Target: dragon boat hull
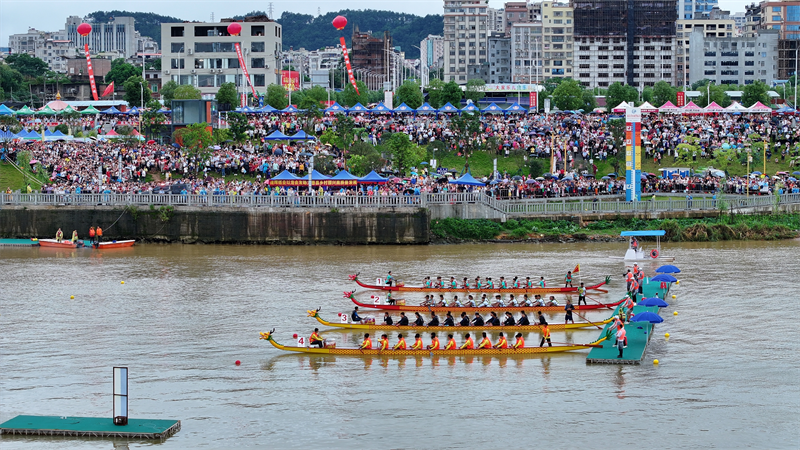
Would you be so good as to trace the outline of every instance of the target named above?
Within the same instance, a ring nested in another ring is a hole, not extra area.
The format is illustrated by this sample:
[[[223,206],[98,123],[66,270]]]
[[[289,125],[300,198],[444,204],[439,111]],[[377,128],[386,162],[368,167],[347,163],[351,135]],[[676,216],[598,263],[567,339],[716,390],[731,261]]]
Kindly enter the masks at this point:
[[[507,306],[499,308],[495,307],[433,307],[414,305],[389,305],[361,303],[354,298],[350,297],[354,304],[359,307],[379,310],[403,312],[427,312],[446,313],[448,312],[461,314],[461,312],[472,313],[478,312],[483,313],[488,313],[492,311],[508,311],[513,313],[522,311],[545,312],[559,312],[564,311],[564,305],[554,306]],[[622,303],[623,299],[617,302],[608,304],[595,304],[575,306],[575,310],[580,311],[604,309],[605,308],[612,309]]]
[[[489,289],[483,288],[479,289],[474,287],[440,288],[430,288],[422,286],[388,285],[372,285],[361,282],[356,275],[352,275],[351,280],[356,282],[359,286],[366,289],[388,291],[417,292],[430,292],[434,293],[453,292],[474,292],[498,294],[534,294],[577,293],[578,287],[560,287],[542,288],[538,287],[532,288],[507,288],[503,289],[497,288]],[[587,291],[597,290],[610,281],[607,277],[603,282],[590,286],[585,287]]]

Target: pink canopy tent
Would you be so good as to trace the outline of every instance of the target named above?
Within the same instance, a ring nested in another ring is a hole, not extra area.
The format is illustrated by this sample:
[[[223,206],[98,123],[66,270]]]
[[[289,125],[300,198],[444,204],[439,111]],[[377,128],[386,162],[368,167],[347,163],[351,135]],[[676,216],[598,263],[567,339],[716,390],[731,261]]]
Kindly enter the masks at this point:
[[[704,112],[703,109],[696,105],[694,102],[691,101],[679,110],[683,114],[700,114]]]
[[[676,106],[670,101],[669,101],[657,109],[661,113],[676,113],[680,112],[680,108]]]
[[[773,109],[765,105],[759,101],[748,109],[750,113],[771,113]]]
[[[725,112],[725,109],[716,103],[717,102],[712,101],[712,103],[706,106],[703,110],[706,113],[720,113]]]

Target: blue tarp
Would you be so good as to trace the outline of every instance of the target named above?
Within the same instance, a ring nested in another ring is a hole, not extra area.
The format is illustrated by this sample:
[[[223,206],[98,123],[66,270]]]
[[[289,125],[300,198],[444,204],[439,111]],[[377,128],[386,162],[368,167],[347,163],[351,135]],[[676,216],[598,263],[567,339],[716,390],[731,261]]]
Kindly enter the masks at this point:
[[[494,103],[491,103],[490,105],[483,109],[482,110],[483,113],[503,113],[504,111],[503,109],[498,106]]]
[[[133,107],[124,113],[124,114],[131,115],[139,115],[140,113],[139,109],[135,106]]]
[[[313,140],[317,139],[313,136],[308,135],[304,130],[301,130],[294,135],[288,138],[288,139],[293,140]]]
[[[409,113],[414,112],[414,109],[410,107],[405,103],[401,103],[398,107],[394,109],[394,112],[399,113]]]
[[[648,230],[646,231],[625,231],[621,232],[620,236],[625,237],[629,237],[652,236],[665,236],[665,230]]]
[[[370,112],[373,113],[389,113],[393,112],[393,110],[389,108],[383,103],[381,102],[373,108],[372,108]]]
[[[6,131],[0,130],[0,139],[13,139],[14,137],[13,133],[9,132],[11,131]]]
[[[5,105],[0,105],[0,115],[4,116],[7,115],[14,115],[15,113],[14,111],[9,108]]]
[[[459,109],[454,106],[449,102],[445,104],[445,105],[438,109],[438,112],[451,113],[455,113],[459,112]]]
[[[367,175],[359,179],[359,183],[372,184],[382,184],[387,182],[388,180],[384,178],[379,175],[373,170]]]
[[[277,130],[275,130],[275,131],[266,137],[265,140],[288,140],[289,138],[290,137]]]
[[[465,173],[464,175],[457,179],[449,182],[451,184],[459,185],[478,186],[485,186],[485,184],[477,180],[469,173]]]
[[[426,102],[423,105],[416,109],[416,112],[419,113],[425,114],[434,113],[437,111]]]
[[[672,283],[677,281],[677,279],[671,275],[667,274],[658,274],[650,279],[650,281],[655,281],[662,282],[660,281],[668,282]]]
[[[348,111],[347,108],[345,108],[340,105],[336,102],[333,103],[335,104],[333,104],[324,110],[325,113],[344,113]]]

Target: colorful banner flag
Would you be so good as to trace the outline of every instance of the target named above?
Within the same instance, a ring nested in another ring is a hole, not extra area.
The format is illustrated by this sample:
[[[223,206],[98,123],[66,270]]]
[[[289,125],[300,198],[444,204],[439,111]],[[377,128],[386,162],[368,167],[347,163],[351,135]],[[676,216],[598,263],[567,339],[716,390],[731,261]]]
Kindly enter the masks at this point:
[[[529,108],[533,109],[538,112],[538,92],[530,92],[529,95]]]
[[[578,264],[573,270],[572,272],[573,274],[581,272],[580,271],[580,264]]]
[[[110,94],[114,91],[114,81],[112,81],[112,83],[106,87],[106,88],[101,96],[102,97],[104,97]]]
[[[677,107],[681,107],[685,106],[685,92],[677,92]]]
[[[288,91],[297,91],[300,85],[300,81],[299,72],[295,71],[287,70],[283,70],[281,73],[281,83],[284,88]]]
[[[343,56],[345,61],[349,79],[350,82],[356,91],[359,96],[360,94],[353,73],[344,37],[340,37],[340,41],[342,48]]]
[[[96,85],[94,77],[94,73],[91,61],[88,43],[85,43],[85,54],[87,62],[87,67],[93,98],[96,102],[98,99],[98,94]]]
[[[246,95],[245,93],[241,93],[240,100],[240,107],[245,108],[243,107],[247,106],[247,100]]]
[[[249,77],[249,75],[244,59],[241,49],[240,45],[238,42],[234,44],[236,53],[245,78],[248,85],[251,87],[254,98],[257,96],[255,89]]]

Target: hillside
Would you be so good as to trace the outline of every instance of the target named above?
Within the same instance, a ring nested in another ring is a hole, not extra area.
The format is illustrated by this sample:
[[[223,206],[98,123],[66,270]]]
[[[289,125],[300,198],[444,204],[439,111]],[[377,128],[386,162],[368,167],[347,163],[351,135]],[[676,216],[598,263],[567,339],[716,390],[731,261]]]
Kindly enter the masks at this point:
[[[169,23],[182,22],[183,20],[178,18],[151,13],[143,12],[134,12],[114,10],[110,11],[97,11],[87,15],[98,22],[106,22],[113,17],[133,17],[135,21],[135,28],[141,35],[150,37],[160,44],[161,34],[161,23]]]

